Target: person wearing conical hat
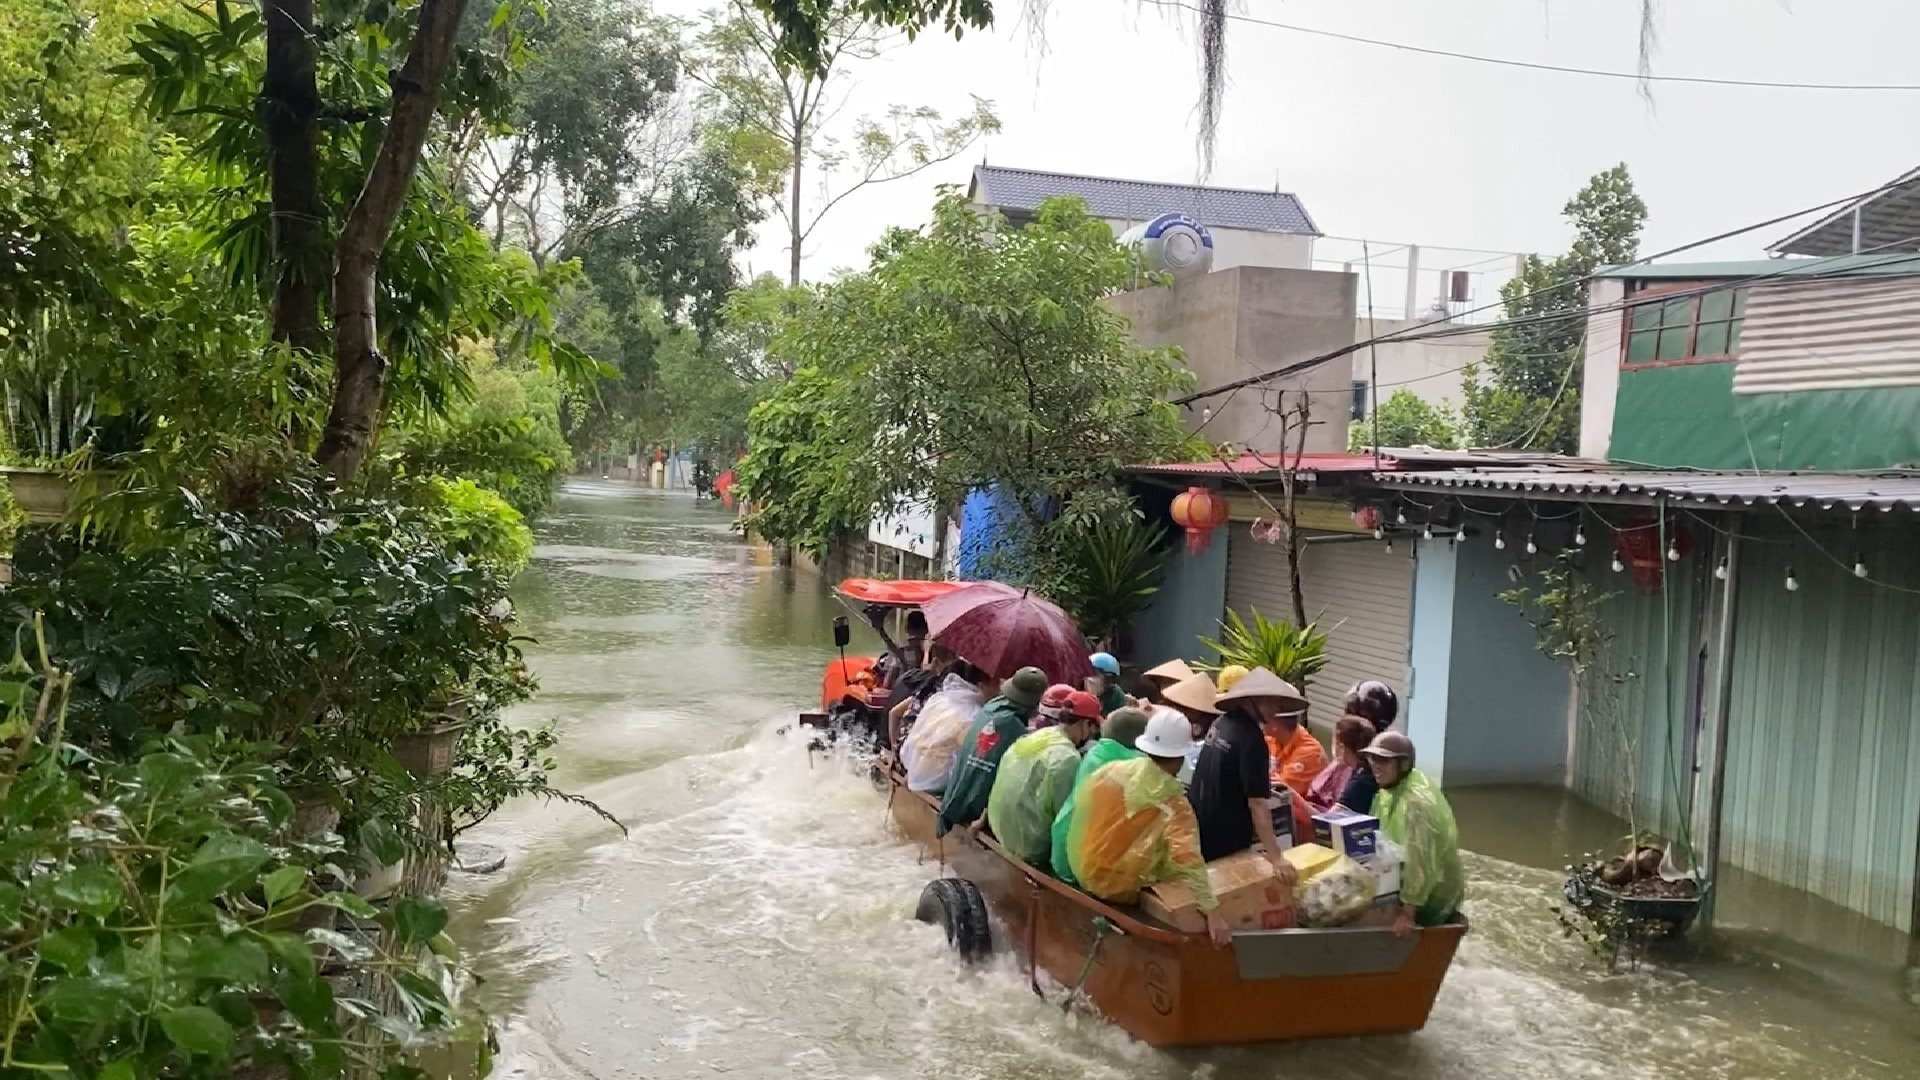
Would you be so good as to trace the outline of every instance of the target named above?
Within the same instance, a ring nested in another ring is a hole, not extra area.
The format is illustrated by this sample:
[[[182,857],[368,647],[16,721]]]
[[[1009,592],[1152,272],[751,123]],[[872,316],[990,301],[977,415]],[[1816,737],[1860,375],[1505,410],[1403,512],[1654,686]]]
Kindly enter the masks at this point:
[[[1228,691],[1215,697],[1214,705],[1221,713],[1210,729],[1194,771],[1189,793],[1200,829],[1203,854],[1208,861],[1245,851],[1258,841],[1283,885],[1291,885],[1297,876],[1285,857],[1274,827],[1273,785],[1270,753],[1262,726],[1283,713],[1304,711],[1306,701],[1294,687],[1264,668],[1254,668]]]
[[[1190,782],[1202,744],[1219,712],[1214,703],[1216,695],[1214,681],[1204,673],[1198,673],[1169,687],[1163,693],[1164,704],[1175,709],[1188,719],[1194,743],[1179,778],[1183,784]]]
[[[1172,686],[1194,676],[1196,672],[1183,660],[1176,657],[1142,673],[1144,688],[1154,700],[1156,704],[1161,702],[1165,691]]]

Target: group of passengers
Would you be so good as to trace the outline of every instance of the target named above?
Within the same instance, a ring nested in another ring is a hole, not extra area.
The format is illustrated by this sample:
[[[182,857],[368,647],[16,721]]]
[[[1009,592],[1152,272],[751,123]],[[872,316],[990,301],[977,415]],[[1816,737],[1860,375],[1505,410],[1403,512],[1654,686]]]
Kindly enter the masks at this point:
[[[1265,668],[1225,667],[1212,677],[1176,659],[1144,672],[1138,699],[1120,689],[1120,664],[1106,652],[1089,657],[1094,673],[1081,688],[1051,683],[1044,671],[1027,666],[1002,681],[939,648],[913,643],[921,678],[895,680],[909,692],[889,712],[889,732],[910,789],[940,796],[939,834],[959,828],[992,835],[1007,854],[1105,901],[1133,904],[1146,886],[1178,881],[1189,889],[1217,944],[1230,940],[1208,880],[1205,863],[1257,847],[1289,890],[1298,877],[1284,850],[1313,839],[1312,815],[1342,807],[1374,816],[1403,857],[1395,933],[1444,922],[1456,912],[1465,889],[1455,821],[1438,787],[1416,768],[1410,737],[1391,728],[1400,712],[1397,695],[1384,682],[1364,681],[1352,688],[1332,732],[1332,761],[1305,723],[1308,700],[1294,686]]]

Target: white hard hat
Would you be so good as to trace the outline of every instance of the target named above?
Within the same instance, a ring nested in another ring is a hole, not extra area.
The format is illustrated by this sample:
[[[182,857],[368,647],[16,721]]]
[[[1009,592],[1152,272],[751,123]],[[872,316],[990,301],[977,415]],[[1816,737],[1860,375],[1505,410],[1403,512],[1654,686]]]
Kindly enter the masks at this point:
[[[1196,745],[1191,733],[1191,724],[1185,715],[1174,709],[1162,707],[1149,716],[1144,733],[1136,740],[1135,749],[1150,756],[1162,758],[1184,758]]]

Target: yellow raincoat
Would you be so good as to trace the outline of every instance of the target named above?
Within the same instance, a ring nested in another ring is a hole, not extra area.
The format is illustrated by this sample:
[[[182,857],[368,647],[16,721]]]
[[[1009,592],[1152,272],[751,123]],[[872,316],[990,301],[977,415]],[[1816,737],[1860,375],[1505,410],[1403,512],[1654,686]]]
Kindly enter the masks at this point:
[[[1141,888],[1173,880],[1186,886],[1203,913],[1217,909],[1199,842],[1198,826],[1182,785],[1149,758],[1141,757],[1105,765],[1086,778],[1073,793],[1073,807],[1067,830],[1067,856],[1073,877],[1088,894],[1117,903],[1135,903]]]

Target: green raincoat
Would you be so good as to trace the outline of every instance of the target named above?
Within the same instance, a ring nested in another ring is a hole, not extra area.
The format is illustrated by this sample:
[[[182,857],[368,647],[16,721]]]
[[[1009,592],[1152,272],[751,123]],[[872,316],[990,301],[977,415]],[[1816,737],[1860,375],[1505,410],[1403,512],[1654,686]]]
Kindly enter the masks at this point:
[[[936,834],[943,835],[955,827],[971,824],[985,812],[1000,759],[1010,746],[1026,732],[1028,718],[1033,712],[1002,696],[997,696],[986,703],[976,716],[961,744],[960,753],[945,789]]]
[[[1380,788],[1371,807],[1380,824],[1380,831],[1403,851],[1400,895],[1402,903],[1415,907],[1415,923],[1422,926],[1439,925],[1455,913],[1464,897],[1465,885],[1456,821],[1450,806],[1438,787],[1416,768],[1391,788]]]
[[[1073,808],[1073,795],[1091,774],[1106,764],[1142,756],[1138,751],[1112,739],[1100,738],[1091,744],[1081,757],[1070,792],[1055,816],[1051,825],[1050,848],[1051,867],[1055,876],[1066,883],[1076,884],[1066,852],[1066,839]]]
[[[1048,868],[1052,821],[1071,793],[1082,756],[1062,727],[1054,726],[1022,736],[1005,752],[994,779],[988,803],[988,820],[995,835],[1009,853],[1042,870]]]
[[[1198,825],[1181,783],[1145,756],[1101,766],[1076,789],[1065,845],[1073,878],[1089,894],[1116,903],[1136,903],[1141,888],[1174,880],[1187,887],[1201,912],[1213,912],[1217,906],[1199,844]]]

